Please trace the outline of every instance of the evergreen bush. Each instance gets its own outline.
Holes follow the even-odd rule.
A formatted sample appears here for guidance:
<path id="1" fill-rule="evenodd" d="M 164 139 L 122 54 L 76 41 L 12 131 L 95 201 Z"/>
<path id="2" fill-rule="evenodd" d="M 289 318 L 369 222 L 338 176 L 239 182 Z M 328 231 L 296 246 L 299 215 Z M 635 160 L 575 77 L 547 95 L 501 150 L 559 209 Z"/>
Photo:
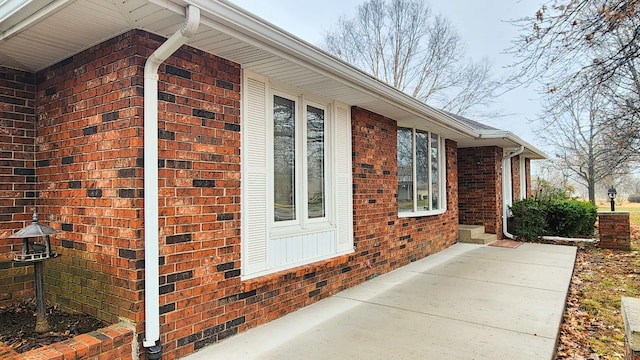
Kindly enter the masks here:
<path id="1" fill-rule="evenodd" d="M 525 240 L 535 240 L 545 235 L 549 236 L 572 237 L 585 237 L 593 235 L 595 228 L 595 224 L 597 217 L 597 207 L 588 202 L 568 199 L 556 199 L 526 199 L 515 202 L 511 208 L 513 215 L 513 233 L 517 238 Z"/>

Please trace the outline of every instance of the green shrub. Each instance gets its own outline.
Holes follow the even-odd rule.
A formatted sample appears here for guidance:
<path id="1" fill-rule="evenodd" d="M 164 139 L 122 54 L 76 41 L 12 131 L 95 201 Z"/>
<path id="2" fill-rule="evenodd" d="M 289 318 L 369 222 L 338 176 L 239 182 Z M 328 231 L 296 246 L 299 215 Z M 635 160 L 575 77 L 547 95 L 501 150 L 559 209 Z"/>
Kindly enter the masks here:
<path id="1" fill-rule="evenodd" d="M 588 202 L 573 200 L 558 200 L 548 203 L 546 214 L 548 235 L 567 237 L 583 237 L 593 235 L 595 228 L 595 224 L 597 217 L 597 207 Z"/>
<path id="2" fill-rule="evenodd" d="M 513 233 L 517 238 L 521 238 L 527 240 L 533 240 L 545 235 L 546 227 L 546 214 L 543 203 L 536 199 L 525 199 L 515 202 L 510 208 L 514 216 L 510 220 L 513 225 Z"/>
<path id="3" fill-rule="evenodd" d="M 640 194 L 634 194 L 629 196 L 628 201 L 632 203 L 640 203 Z"/>
<path id="4" fill-rule="evenodd" d="M 597 217 L 597 207 L 588 202 L 556 198 L 552 200 L 546 199 L 525 199 L 514 203 L 511 209 L 513 216 L 511 220 L 513 224 L 513 234 L 518 238 L 526 240 L 533 240 L 545 235 L 550 236 L 573 237 L 584 237 L 593 235 L 595 228 L 595 224 Z"/>

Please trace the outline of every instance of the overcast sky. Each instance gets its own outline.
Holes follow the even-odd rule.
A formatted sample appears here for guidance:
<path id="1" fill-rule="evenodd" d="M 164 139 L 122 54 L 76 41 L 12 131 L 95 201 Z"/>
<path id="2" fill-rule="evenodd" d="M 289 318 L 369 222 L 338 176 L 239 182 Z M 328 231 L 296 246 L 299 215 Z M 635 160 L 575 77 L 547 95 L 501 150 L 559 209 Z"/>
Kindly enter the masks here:
<path id="1" fill-rule="evenodd" d="M 466 57 L 477 58 L 488 57 L 493 66 L 493 71 L 498 77 L 509 71 L 503 68 L 512 62 L 511 56 L 503 54 L 517 34 L 517 29 L 507 21 L 535 14 L 539 1 L 511 0 L 437 0 L 429 2 L 433 12 L 442 14 L 450 20 L 466 44 Z M 302 39 L 318 46 L 324 33 L 330 30 L 340 16 L 352 17 L 357 6 L 365 0 L 335 0 L 313 1 L 287 0 L 230 0 L 235 4 Z M 535 126 L 527 121 L 535 118 L 539 110 L 539 96 L 533 89 L 518 89 L 500 97 L 490 109 L 507 115 L 498 119 L 481 119 L 482 122 L 500 129 L 509 130 L 539 148 L 544 148 L 532 131 Z"/>

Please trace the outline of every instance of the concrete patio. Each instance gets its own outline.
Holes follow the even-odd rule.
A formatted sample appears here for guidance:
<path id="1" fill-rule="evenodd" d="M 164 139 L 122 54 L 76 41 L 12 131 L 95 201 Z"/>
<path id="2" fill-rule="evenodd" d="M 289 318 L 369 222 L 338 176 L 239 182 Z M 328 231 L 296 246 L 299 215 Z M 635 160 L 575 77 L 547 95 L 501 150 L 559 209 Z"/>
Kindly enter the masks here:
<path id="1" fill-rule="evenodd" d="M 379 277 L 264 325 L 205 348 L 184 358 L 188 360 L 233 359 L 504 359 L 553 359 L 560 326 L 575 259 L 576 247 L 526 243 L 516 248 L 509 248 L 469 244 L 457 244 L 446 250 Z"/>

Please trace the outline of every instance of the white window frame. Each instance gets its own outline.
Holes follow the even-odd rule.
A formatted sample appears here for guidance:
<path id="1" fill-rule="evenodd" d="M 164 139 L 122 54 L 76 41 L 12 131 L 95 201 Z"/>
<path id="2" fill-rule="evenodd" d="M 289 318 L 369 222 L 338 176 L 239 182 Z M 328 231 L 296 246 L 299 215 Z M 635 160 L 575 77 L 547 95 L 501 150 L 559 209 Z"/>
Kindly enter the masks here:
<path id="1" fill-rule="evenodd" d="M 398 131 L 400 128 L 412 130 L 412 177 L 413 211 L 401 211 L 397 205 L 396 209 L 399 218 L 403 218 L 432 216 L 442 214 L 447 211 L 446 183 L 446 151 L 445 140 L 442 135 L 431 131 L 427 129 L 398 125 Z M 431 140 L 432 134 L 438 136 L 438 196 L 441 208 L 426 210 L 418 208 L 417 170 L 416 151 L 416 136 L 417 130 L 426 133 L 429 143 L 429 150 L 431 145 Z M 427 177 L 429 200 L 430 207 L 432 194 L 431 189 L 432 176 L 431 167 L 431 157 L 429 152 L 428 156 Z"/>
<path id="2" fill-rule="evenodd" d="M 279 87 L 272 87 L 269 98 L 269 107 L 272 111 L 268 127 L 269 131 L 269 159 L 274 160 L 274 144 L 273 117 L 274 97 L 278 96 L 293 101 L 295 105 L 295 178 L 295 190 L 294 194 L 295 200 L 296 216 L 295 220 L 281 221 L 275 221 L 275 199 L 271 195 L 269 200 L 271 225 L 271 233 L 277 236 L 286 236 L 297 232 L 301 233 L 311 230 L 320 230 L 333 229 L 334 225 L 333 209 L 333 197 L 331 193 L 333 173 L 329 159 L 332 151 L 330 132 L 332 119 L 329 109 L 330 104 L 322 104 L 309 100 L 303 95 L 296 95 L 280 90 L 283 85 Z M 324 171 L 326 196 L 325 201 L 325 217 L 312 219 L 308 218 L 308 184 L 307 133 L 307 105 L 324 110 L 325 114 L 325 151 L 324 155 L 325 167 Z M 275 182 L 272 163 L 269 167 L 269 181 L 272 190 Z"/>
<path id="3" fill-rule="evenodd" d="M 351 127 L 350 107 L 337 101 L 311 95 L 243 68 L 243 82 L 241 98 L 241 154 L 242 158 L 241 175 L 241 280 L 250 279 L 347 254 L 353 253 L 353 197 Z M 273 101 L 275 95 L 295 101 L 296 123 L 296 170 L 296 220 L 276 222 L 274 218 L 274 162 Z M 308 105 L 325 111 L 325 147 L 324 151 L 325 193 L 325 217 L 308 219 L 307 146 L 307 109 Z"/>
<path id="4" fill-rule="evenodd" d="M 329 104 L 321 104 L 306 99 L 301 104 L 304 110 L 301 114 L 303 118 L 301 131 L 304 135 L 304 139 L 308 140 L 307 136 L 308 132 L 306 117 L 308 107 L 310 106 L 324 111 L 324 188 L 324 202 L 324 216 L 316 218 L 309 218 L 308 209 L 309 200 L 308 195 L 308 150 L 307 141 L 305 141 L 301 154 L 302 158 L 302 163 L 303 179 L 301 179 L 302 188 L 301 192 L 303 196 L 302 222 L 301 227 L 304 228 L 314 224 L 326 224 L 333 227 L 334 221 L 333 205 L 334 201 L 332 188 L 334 173 L 330 159 L 334 148 L 332 145 L 332 137 L 328 136 L 331 132 L 332 126 L 332 114 L 330 110 Z"/>

